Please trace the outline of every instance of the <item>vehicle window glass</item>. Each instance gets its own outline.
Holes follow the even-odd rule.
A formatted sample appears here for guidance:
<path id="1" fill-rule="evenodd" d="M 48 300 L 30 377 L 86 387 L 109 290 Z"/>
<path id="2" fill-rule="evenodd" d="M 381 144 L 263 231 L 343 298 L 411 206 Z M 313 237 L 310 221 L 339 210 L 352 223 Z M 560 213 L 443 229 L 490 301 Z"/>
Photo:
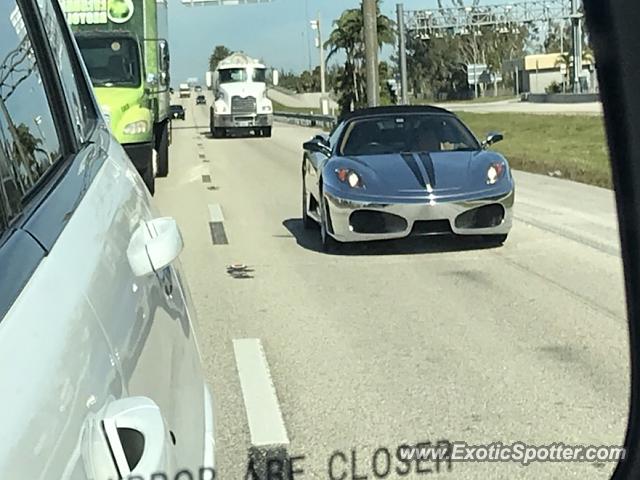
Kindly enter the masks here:
<path id="1" fill-rule="evenodd" d="M 139 87 L 142 81 L 139 65 L 139 49 L 135 40 L 128 38 L 115 39 L 111 38 L 87 37 L 77 34 L 76 39 L 94 86 L 107 87 Z"/>
<path id="2" fill-rule="evenodd" d="M 329 143 L 331 147 L 334 147 L 337 143 L 344 129 L 344 124 L 340 124 L 339 126 L 336 126 L 330 134 L 329 139 Z"/>
<path id="3" fill-rule="evenodd" d="M 226 83 L 230 83 L 243 82 L 247 81 L 247 74 L 245 68 L 232 68 L 230 69 L 223 69 L 219 71 L 219 80 L 221 84 Z"/>
<path id="4" fill-rule="evenodd" d="M 10 220 L 20 212 L 20 204 L 25 194 L 35 186 L 38 181 L 61 157 L 61 147 L 39 70 L 21 14 L 14 1 L 0 2 L 0 173 L 2 194 L 8 207 L 7 215 Z"/>
<path id="5" fill-rule="evenodd" d="M 252 78 L 253 82 L 265 83 L 266 81 L 266 69 L 258 68 L 253 70 L 253 76 Z"/>
<path id="6" fill-rule="evenodd" d="M 66 40 L 55 12 L 52 0 L 37 0 L 41 12 L 47 35 L 49 39 L 58 69 L 75 130 L 80 142 L 84 143 L 91 124 L 91 116 L 90 103 L 78 86 L 85 80 L 77 74 L 70 57 L 70 47 Z"/>
<path id="7" fill-rule="evenodd" d="M 342 153 L 346 155 L 367 155 L 425 151 L 433 152 L 459 150 L 477 150 L 479 146 L 476 140 L 461 123 L 454 117 L 447 117 L 440 115 L 414 115 L 386 116 L 355 121 L 346 136 Z"/>

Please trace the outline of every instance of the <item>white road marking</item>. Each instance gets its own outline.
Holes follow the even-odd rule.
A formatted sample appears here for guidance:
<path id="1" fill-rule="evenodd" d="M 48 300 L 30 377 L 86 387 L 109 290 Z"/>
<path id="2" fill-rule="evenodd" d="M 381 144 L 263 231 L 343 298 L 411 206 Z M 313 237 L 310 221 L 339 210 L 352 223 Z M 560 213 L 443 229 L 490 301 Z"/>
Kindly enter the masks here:
<path id="1" fill-rule="evenodd" d="M 288 446 L 289 440 L 263 348 L 259 339 L 234 339 L 233 342 L 237 368 L 238 372 L 253 446 Z"/>
<path id="2" fill-rule="evenodd" d="M 224 222 L 224 218 L 221 207 L 219 204 L 212 204 L 208 205 L 210 216 L 210 222 L 215 223 L 222 223 Z"/>

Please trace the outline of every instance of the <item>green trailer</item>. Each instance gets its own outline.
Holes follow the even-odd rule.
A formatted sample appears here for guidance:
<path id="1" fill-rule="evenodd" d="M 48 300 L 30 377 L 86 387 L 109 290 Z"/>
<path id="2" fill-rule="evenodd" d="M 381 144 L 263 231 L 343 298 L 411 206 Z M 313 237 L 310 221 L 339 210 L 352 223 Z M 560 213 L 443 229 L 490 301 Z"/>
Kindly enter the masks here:
<path id="1" fill-rule="evenodd" d="M 169 148 L 170 96 L 170 62 L 168 38 L 168 0 L 62 0 L 62 5 L 75 36 L 93 84 L 97 99 L 115 137 L 121 143 L 153 195 L 156 176 L 163 177 L 168 175 L 169 167 L 168 152 Z"/>

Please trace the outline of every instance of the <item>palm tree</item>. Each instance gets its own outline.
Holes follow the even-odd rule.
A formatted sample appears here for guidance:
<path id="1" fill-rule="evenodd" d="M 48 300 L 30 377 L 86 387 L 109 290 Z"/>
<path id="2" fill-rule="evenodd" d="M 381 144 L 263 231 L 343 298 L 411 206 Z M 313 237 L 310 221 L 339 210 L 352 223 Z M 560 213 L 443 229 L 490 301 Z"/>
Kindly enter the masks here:
<path id="1" fill-rule="evenodd" d="M 569 53 L 562 52 L 558 57 L 555 63 L 555 66 L 559 66 L 562 65 L 566 66 L 567 75 L 569 75 L 569 71 L 573 64 L 573 55 Z M 582 52 L 582 64 L 587 63 L 593 64 L 594 58 L 591 52 L 587 50 Z M 582 68 L 579 69 L 582 70 Z"/>
<path id="2" fill-rule="evenodd" d="M 350 91 L 345 91 L 345 85 L 342 81 L 342 96 L 351 97 L 356 105 L 362 105 L 366 96 L 364 88 L 363 76 L 365 57 L 364 32 L 364 19 L 362 8 L 348 9 L 343 12 L 339 19 L 334 22 L 334 28 L 324 46 L 328 49 L 327 62 L 339 51 L 344 51 L 346 56 L 344 75 L 349 75 L 351 80 Z M 394 22 L 389 18 L 380 14 L 379 1 L 378 2 L 378 9 L 377 24 L 379 49 L 385 44 L 393 44 L 395 40 Z"/>

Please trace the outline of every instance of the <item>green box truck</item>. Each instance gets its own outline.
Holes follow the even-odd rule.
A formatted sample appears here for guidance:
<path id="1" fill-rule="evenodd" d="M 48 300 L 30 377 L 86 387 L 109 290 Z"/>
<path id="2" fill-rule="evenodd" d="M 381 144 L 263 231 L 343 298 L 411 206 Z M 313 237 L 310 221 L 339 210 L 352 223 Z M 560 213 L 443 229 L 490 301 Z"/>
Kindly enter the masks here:
<path id="1" fill-rule="evenodd" d="M 170 62 L 168 38 L 168 0 L 60 0 L 68 21 L 73 31 L 93 83 L 94 89 L 102 110 L 116 139 L 122 144 L 153 195 L 155 187 L 155 176 L 162 177 L 168 175 L 169 165 L 168 151 L 169 139 L 170 78 L 169 74 Z"/>

